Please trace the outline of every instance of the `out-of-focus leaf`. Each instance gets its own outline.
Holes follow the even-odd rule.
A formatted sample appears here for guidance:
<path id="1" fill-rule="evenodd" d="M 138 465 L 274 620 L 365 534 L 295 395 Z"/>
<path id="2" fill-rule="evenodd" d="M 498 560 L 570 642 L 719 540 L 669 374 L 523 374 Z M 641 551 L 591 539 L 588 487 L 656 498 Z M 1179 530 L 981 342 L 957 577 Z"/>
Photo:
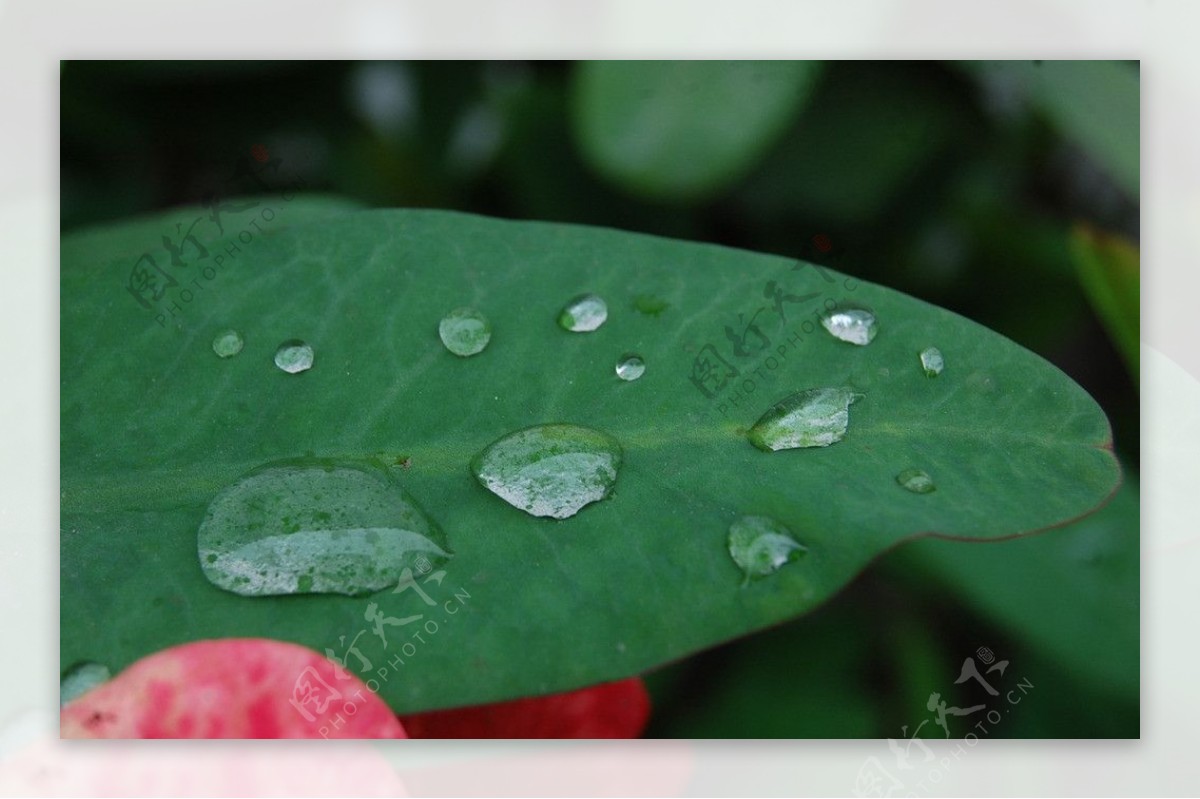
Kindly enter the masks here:
<path id="1" fill-rule="evenodd" d="M 998 544 L 960 545 L 947 541 L 927 540 L 907 544 L 891 557 L 894 564 L 914 573 L 924 569 L 949 586 L 965 604 L 999 623 L 1015 638 L 1037 648 L 1071 674 L 1092 679 L 1092 683 L 1127 696 L 1137 696 L 1139 681 L 1139 505 L 1137 484 L 1130 479 L 1101 511 L 1061 529 Z"/>
<path id="2" fill-rule="evenodd" d="M 879 736 L 881 729 L 881 694 L 874 680 L 872 636 L 864 632 L 874 625 L 868 608 L 862 604 L 834 603 L 811 616 L 668 669 L 680 672 L 669 698 L 671 705 L 661 722 L 653 720 L 649 735 L 667 738 L 855 738 Z"/>
<path id="3" fill-rule="evenodd" d="M 1071 249 L 1078 276 L 1090 301 L 1122 356 L 1135 382 L 1139 376 L 1140 305 L 1140 255 L 1137 247 L 1122 237 L 1098 231 L 1081 224 L 1072 232 Z"/>
<path id="4" fill-rule="evenodd" d="M 1050 60 L 1046 61 L 1008 61 L 967 64 L 967 69 L 999 71 L 1009 81 L 1023 87 L 1037 107 L 1063 136 L 1078 145 L 1108 172 L 1118 185 L 1135 200 L 1140 195 L 1140 82 L 1138 70 L 1131 64 L 1112 61 Z"/>
<path id="5" fill-rule="evenodd" d="M 914 185 L 924 168 L 953 140 L 955 128 L 965 120 L 954 95 L 939 84 L 921 79 L 895 64 L 839 63 L 830 65 L 795 126 L 786 133 L 777 149 L 758 167 L 738 194 L 739 202 L 750 215 L 784 215 L 789 219 L 814 219 L 853 225 L 878 216 L 907 186 L 927 194 L 928 186 Z"/>
<path id="6" fill-rule="evenodd" d="M 771 61 L 600 61 L 579 64 L 574 75 L 574 132 L 583 154 L 595 169 L 631 192 L 667 200 L 694 200 L 715 193 L 746 173 L 775 141 L 807 97 L 820 67 L 819 62 Z"/>

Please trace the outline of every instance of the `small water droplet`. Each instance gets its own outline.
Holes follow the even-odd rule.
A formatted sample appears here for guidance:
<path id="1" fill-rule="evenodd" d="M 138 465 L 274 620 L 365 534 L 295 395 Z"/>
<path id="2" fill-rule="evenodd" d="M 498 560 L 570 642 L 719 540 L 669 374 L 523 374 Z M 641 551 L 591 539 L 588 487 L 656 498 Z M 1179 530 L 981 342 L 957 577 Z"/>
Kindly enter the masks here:
<path id="1" fill-rule="evenodd" d="M 943 371 L 944 365 L 944 359 L 940 350 L 935 347 L 928 347 L 920 353 L 920 361 L 927 377 L 934 377 L 938 375 Z"/>
<path id="2" fill-rule="evenodd" d="M 640 355 L 630 353 L 622 356 L 617 362 L 615 368 L 616 373 L 619 378 L 626 381 L 634 381 L 641 377 L 645 371 L 645 364 Z"/>
<path id="3" fill-rule="evenodd" d="M 560 326 L 566 330 L 574 332 L 587 332 L 594 331 L 607 320 L 607 306 L 603 299 L 594 294 L 585 294 L 574 298 L 568 303 L 560 313 L 558 321 Z"/>
<path id="4" fill-rule="evenodd" d="M 785 564 L 803 555 L 808 549 L 797 542 L 788 529 L 772 518 L 763 516 L 745 516 L 736 520 L 729 528 L 728 548 L 733 560 L 745 574 L 744 586 L 751 580 L 767 576 L 775 572 Z"/>
<path id="5" fill-rule="evenodd" d="M 867 310 L 859 308 L 845 308 L 832 311 L 823 315 L 821 321 L 826 330 L 837 339 L 857 345 L 864 346 L 868 344 L 875 338 L 877 331 L 876 319 L 873 313 Z"/>
<path id="6" fill-rule="evenodd" d="M 91 661 L 82 661 L 72 666 L 62 674 L 60 684 L 60 706 L 64 705 L 112 678 L 111 672 L 107 666 Z"/>
<path id="7" fill-rule="evenodd" d="M 614 485 L 622 457 L 621 445 L 611 436 L 593 429 L 567 424 L 547 424 L 528 428 L 506 435 L 488 446 L 473 459 L 470 468 L 481 484 L 511 505 L 537 517 L 568 518 L 585 506 L 608 496 Z"/>
<path id="8" fill-rule="evenodd" d="M 314 355 L 312 347 L 301 340 L 294 339 L 285 341 L 279 345 L 274 357 L 274 361 L 277 367 L 290 374 L 296 374 L 307 370 L 312 367 Z"/>
<path id="9" fill-rule="evenodd" d="M 812 388 L 790 395 L 769 408 L 753 426 L 747 435 L 752 444 L 765 452 L 806 447 L 826 447 L 843 439 L 848 425 L 848 406 L 864 396 L 848 388 Z"/>
<path id="10" fill-rule="evenodd" d="M 212 342 L 212 349 L 220 358 L 228 358 L 236 355 L 242 351 L 244 345 L 244 341 L 241 335 L 235 330 L 229 329 L 216 334 Z"/>
<path id="11" fill-rule="evenodd" d="M 422 559 L 441 563 L 450 557 L 444 535 L 385 468 L 366 463 L 321 459 L 303 459 L 261 466 L 215 496 L 198 531 L 198 552 L 202 570 L 211 583 L 247 597 L 304 593 L 333 593 L 358 596 L 397 584 L 404 568 L 415 568 Z"/>
<path id="12" fill-rule="evenodd" d="M 491 325 L 479 311 L 464 307 L 455 309 L 446 314 L 439 324 L 439 336 L 448 350 L 458 356 L 465 357 L 477 354 L 487 347 L 491 337 Z"/>
<path id="13" fill-rule="evenodd" d="M 913 468 L 902 471 L 896 477 L 897 483 L 912 493 L 924 494 L 930 493 L 936 490 L 936 486 L 930 476 L 922 470 Z"/>

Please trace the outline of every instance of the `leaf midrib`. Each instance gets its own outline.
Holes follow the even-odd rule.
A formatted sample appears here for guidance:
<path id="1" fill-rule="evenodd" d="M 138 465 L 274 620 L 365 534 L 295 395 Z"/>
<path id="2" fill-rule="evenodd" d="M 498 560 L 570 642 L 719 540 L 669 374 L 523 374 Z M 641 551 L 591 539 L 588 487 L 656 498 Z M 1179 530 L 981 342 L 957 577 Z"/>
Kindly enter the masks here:
<path id="1" fill-rule="evenodd" d="M 156 470 L 134 470 L 126 473 L 137 478 L 115 484 L 110 473 L 62 474 L 61 513 L 86 513 L 99 507 L 105 512 L 178 510 L 208 501 L 235 476 L 244 474 L 264 464 L 257 461 L 209 461 L 202 467 L 185 470 L 176 467 Z M 875 434 L 929 441 L 931 433 L 942 439 L 969 440 L 999 448 L 1034 445 L 1047 448 L 1064 447 L 1111 451 L 1111 438 L 1089 445 L 1052 435 L 1027 433 L 1012 430 L 998 431 L 929 424 L 899 424 L 882 422 L 854 429 L 853 434 L 866 438 Z M 382 457 L 385 462 L 404 457 L 419 465 L 422 474 L 448 475 L 459 470 L 466 477 L 468 462 L 481 447 L 478 441 L 450 443 L 442 442 L 407 448 L 401 454 L 374 450 L 367 452 L 338 452 L 328 456 L 365 461 Z M 725 423 L 715 428 L 690 428 L 665 438 L 658 429 L 653 436 L 624 436 L 621 443 L 626 450 L 647 452 L 662 449 L 662 444 L 685 445 L 689 442 L 711 443 L 719 431 L 732 439 L 743 438 L 741 425 Z M 156 485 L 152 501 L 146 502 L 145 484 Z M 165 490 L 167 486 L 177 487 L 175 491 Z"/>

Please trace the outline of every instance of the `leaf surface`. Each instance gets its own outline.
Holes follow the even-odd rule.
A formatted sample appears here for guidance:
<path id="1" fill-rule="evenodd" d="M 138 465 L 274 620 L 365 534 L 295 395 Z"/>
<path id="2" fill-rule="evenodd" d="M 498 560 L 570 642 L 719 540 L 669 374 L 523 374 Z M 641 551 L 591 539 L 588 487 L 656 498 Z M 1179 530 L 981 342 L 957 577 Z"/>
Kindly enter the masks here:
<path id="1" fill-rule="evenodd" d="M 272 637 L 334 654 L 396 710 L 407 713 L 559 692 L 622 678 L 802 614 L 831 597 L 880 553 L 913 536 L 1002 537 L 1055 525 L 1088 514 L 1113 491 L 1120 477 L 1106 418 L 1091 397 L 1045 360 L 965 318 L 893 291 L 781 257 L 597 228 L 500 220 L 436 211 L 380 210 L 343 213 L 256 239 L 222 267 L 219 279 L 163 327 L 125 291 L 134 239 L 114 229 L 112 249 L 63 240 L 61 310 L 61 657 L 64 665 L 93 660 L 113 670 L 172 645 L 205 638 Z M 443 568 L 370 596 L 239 597 L 206 581 L 197 558 L 197 532 L 211 499 L 241 476 L 267 463 L 305 457 L 383 463 L 445 533 L 454 556 Z M 616 438 L 624 453 L 613 492 L 567 519 L 535 518 L 490 494 L 471 474 L 468 463 L 485 446 L 511 431 L 549 422 L 588 426 Z M 747 440 L 746 431 L 769 406 L 797 390 L 844 385 L 863 395 L 850 409 L 847 436 L 830 447 L 762 452 Z M 772 516 L 807 549 L 805 556 L 746 586 L 726 547 L 730 523 L 744 515 Z M 492 321 L 493 339 L 481 354 L 463 359 L 444 349 L 436 330 L 446 310 L 473 305 Z M 835 340 L 814 319 L 825 303 L 868 306 L 879 319 L 879 335 L 865 348 Z M 586 291 L 606 298 L 609 318 L 595 333 L 567 333 L 555 322 L 565 302 Z M 296 337 L 311 343 L 316 353 L 311 371 L 287 375 L 271 361 L 278 343 Z M 903 490 L 894 477 L 909 467 L 929 472 L 938 490 L 922 496 Z M 222 360 L 210 348 L 214 334 L 232 326 L 245 338 L 242 353 Z M 647 372 L 633 383 L 617 379 L 613 364 L 628 351 L 644 356 Z M 917 354 L 931 344 L 945 353 L 945 372 L 926 378 Z"/>

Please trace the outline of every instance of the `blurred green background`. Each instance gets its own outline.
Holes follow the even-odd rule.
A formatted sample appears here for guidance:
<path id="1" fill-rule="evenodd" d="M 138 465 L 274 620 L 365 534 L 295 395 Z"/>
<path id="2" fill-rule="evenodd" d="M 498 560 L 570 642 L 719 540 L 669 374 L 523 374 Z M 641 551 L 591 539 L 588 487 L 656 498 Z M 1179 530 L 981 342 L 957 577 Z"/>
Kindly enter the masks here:
<path id="1" fill-rule="evenodd" d="M 908 737 L 944 737 L 926 703 L 934 691 L 951 706 L 996 708 L 1004 720 L 977 730 L 987 710 L 947 720 L 951 737 L 1137 737 L 1139 733 L 1138 414 L 1139 65 L 1131 62 L 441 62 L 64 62 L 61 74 L 61 227 L 63 232 L 164 208 L 255 191 L 236 166 L 269 154 L 270 183 L 339 194 L 371 206 L 448 208 L 494 216 L 600 225 L 804 258 L 909 293 L 985 324 L 1049 359 L 1089 391 L 1109 414 L 1127 483 L 1105 510 L 1063 530 L 1001 543 L 915 542 L 886 555 L 818 613 L 759 635 L 711 650 L 646 676 L 656 702 L 650 735 L 677 737 Z M 964 661 L 986 646 L 1007 669 L 985 675 L 1001 691 L 993 698 L 971 679 L 956 685 Z M 1022 681 L 1033 685 L 1013 704 L 1006 693 Z"/>

